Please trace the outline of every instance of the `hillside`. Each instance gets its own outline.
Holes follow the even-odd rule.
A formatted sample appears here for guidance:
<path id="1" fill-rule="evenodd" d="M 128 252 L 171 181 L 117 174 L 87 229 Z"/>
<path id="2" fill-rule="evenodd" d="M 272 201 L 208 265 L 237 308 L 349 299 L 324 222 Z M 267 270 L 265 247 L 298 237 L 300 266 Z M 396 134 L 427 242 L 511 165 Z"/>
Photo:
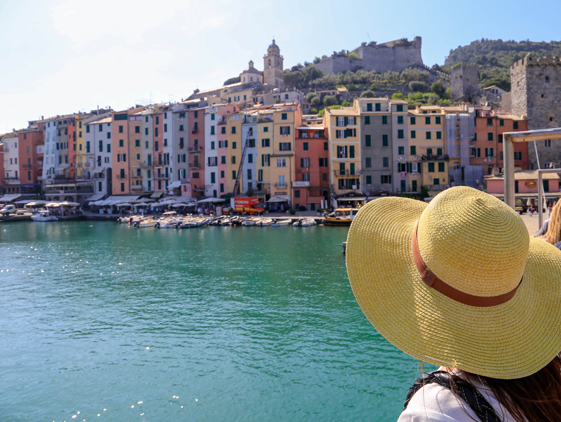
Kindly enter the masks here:
<path id="1" fill-rule="evenodd" d="M 480 86 L 485 87 L 493 85 L 497 85 L 506 90 L 510 90 L 510 66 L 516 61 L 525 57 L 526 53 L 531 53 L 537 56 L 561 56 L 561 42 L 557 41 L 546 42 L 542 42 L 520 41 L 522 42 L 497 40 L 482 39 L 473 42 L 468 45 L 459 47 L 450 51 L 450 53 L 445 62 L 445 67 L 449 68 L 458 63 L 478 64 L 480 71 Z"/>

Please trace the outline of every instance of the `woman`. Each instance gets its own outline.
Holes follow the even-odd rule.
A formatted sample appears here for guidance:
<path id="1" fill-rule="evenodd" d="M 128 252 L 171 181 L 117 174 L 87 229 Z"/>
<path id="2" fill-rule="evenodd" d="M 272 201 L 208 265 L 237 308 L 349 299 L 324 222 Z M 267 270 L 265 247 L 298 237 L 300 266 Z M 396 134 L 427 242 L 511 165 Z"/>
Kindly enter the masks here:
<path id="1" fill-rule="evenodd" d="M 561 292 L 561 251 L 546 242 L 530 237 L 520 216 L 501 201 L 480 191 L 466 187 L 456 187 L 444 191 L 428 204 L 404 198 L 390 197 L 372 201 L 362 208 L 352 223 L 347 240 L 347 269 L 353 292 L 366 317 L 385 338 L 406 353 L 422 361 L 440 366 L 440 372 L 429 374 L 413 386 L 399 421 L 561 421 Z"/>
<path id="2" fill-rule="evenodd" d="M 546 221 L 536 236 L 537 236 L 549 243 L 554 244 L 557 248 L 561 249 L 561 214 L 560 210 L 561 206 L 561 201 L 558 201 L 552 211 L 551 210 L 550 219 Z"/>

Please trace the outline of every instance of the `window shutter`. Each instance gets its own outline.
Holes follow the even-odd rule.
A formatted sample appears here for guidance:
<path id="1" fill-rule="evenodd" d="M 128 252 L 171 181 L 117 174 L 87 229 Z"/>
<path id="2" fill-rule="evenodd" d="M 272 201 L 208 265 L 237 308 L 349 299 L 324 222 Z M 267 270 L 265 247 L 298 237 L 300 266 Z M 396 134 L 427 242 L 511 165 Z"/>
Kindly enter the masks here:
<path id="1" fill-rule="evenodd" d="M 349 157 L 348 152 L 348 146 L 346 146 L 344 147 L 345 153 L 345 158 L 348 158 Z"/>
<path id="2" fill-rule="evenodd" d="M 354 146 L 350 146 L 350 158 L 355 158 L 355 148 Z"/>
<path id="3" fill-rule="evenodd" d="M 348 117 L 344 117 L 344 125 L 347 126 L 348 124 Z"/>

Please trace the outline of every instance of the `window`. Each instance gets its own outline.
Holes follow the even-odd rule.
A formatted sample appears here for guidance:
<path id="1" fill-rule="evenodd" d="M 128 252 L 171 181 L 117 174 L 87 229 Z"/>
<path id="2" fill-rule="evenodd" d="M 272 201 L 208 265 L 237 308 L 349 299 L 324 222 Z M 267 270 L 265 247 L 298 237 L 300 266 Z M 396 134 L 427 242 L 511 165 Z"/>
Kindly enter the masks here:
<path id="1" fill-rule="evenodd" d="M 221 128 L 221 134 L 226 134 L 226 128 L 227 127 L 223 126 Z"/>
<path id="2" fill-rule="evenodd" d="M 124 140 L 120 139 L 119 142 L 119 147 L 124 147 Z"/>
<path id="3" fill-rule="evenodd" d="M 308 158 L 301 158 L 301 167 L 305 168 L 309 168 L 310 166 L 310 159 Z"/>
<path id="4" fill-rule="evenodd" d="M 233 156 L 231 158 L 231 164 L 236 164 L 236 158 L 237 157 Z"/>
<path id="5" fill-rule="evenodd" d="M 373 111 L 373 108 L 372 103 L 367 103 L 366 106 L 367 107 L 366 111 Z"/>
<path id="6" fill-rule="evenodd" d="M 280 134 L 283 135 L 289 135 L 290 133 L 290 126 L 281 126 L 280 129 Z"/>
<path id="7" fill-rule="evenodd" d="M 382 137 L 382 146 L 388 146 L 388 136 L 387 134 L 383 134 Z"/>
<path id="8" fill-rule="evenodd" d="M 111 137 L 111 132 L 107 132 L 107 139 L 110 139 Z"/>
<path id="9" fill-rule="evenodd" d="M 184 125 L 179 125 L 179 131 L 184 131 Z"/>
<path id="10" fill-rule="evenodd" d="M 279 150 L 282 151 L 291 151 L 291 143 L 289 142 L 285 143 L 280 143 L 279 146 Z"/>
<path id="11" fill-rule="evenodd" d="M 145 128 L 145 135 L 148 135 L 149 133 L 149 132 L 148 128 Z"/>
<path id="12" fill-rule="evenodd" d="M 90 125 L 86 126 L 86 132 L 89 133 L 90 133 L 90 126 L 88 126 Z"/>
<path id="13" fill-rule="evenodd" d="M 232 171 L 232 179 L 236 179 L 236 171 Z"/>
<path id="14" fill-rule="evenodd" d="M 429 140 L 431 139 L 432 135 L 433 134 L 429 131 L 427 131 L 426 134 L 426 139 Z"/>
<path id="15" fill-rule="evenodd" d="M 503 143 L 503 136 L 502 134 L 498 134 L 498 143 Z"/>
<path id="16" fill-rule="evenodd" d="M 270 147 L 270 139 L 262 139 L 262 146 L 263 148 L 268 147 Z"/>
<path id="17" fill-rule="evenodd" d="M 365 135 L 365 145 L 366 147 L 370 147 L 371 145 L 371 135 Z"/>
<path id="18" fill-rule="evenodd" d="M 546 76 L 545 79 L 545 83 L 549 83 L 550 81 L 550 80 L 549 76 Z"/>
<path id="19" fill-rule="evenodd" d="M 492 120 L 494 119 L 490 118 L 487 118 L 487 126 L 493 126 L 493 122 Z"/>
<path id="20" fill-rule="evenodd" d="M 548 140 L 544 140 L 544 147 L 546 148 L 550 148 L 551 146 L 551 139 L 546 139 Z"/>
<path id="21" fill-rule="evenodd" d="M 399 124 L 403 124 L 404 122 L 404 116 L 400 115 L 401 116 L 397 116 L 397 123 Z"/>
<path id="22" fill-rule="evenodd" d="M 399 104 L 400 105 L 396 105 L 396 111 L 399 112 L 403 112 L 403 105 Z"/>
<path id="23" fill-rule="evenodd" d="M 370 168 L 372 166 L 372 162 L 371 157 L 366 157 L 365 160 L 365 166 L 366 168 Z"/>
<path id="24" fill-rule="evenodd" d="M 263 132 L 268 132 L 269 131 L 269 127 L 265 126 L 263 129 Z"/>
<path id="25" fill-rule="evenodd" d="M 476 158 L 480 157 L 480 148 L 471 148 L 471 156 L 472 158 Z"/>
<path id="26" fill-rule="evenodd" d="M 488 134 L 488 141 L 493 141 L 493 134 L 494 133 L 490 132 Z"/>
<path id="27" fill-rule="evenodd" d="M 111 144 L 107 144 L 106 149 L 107 149 L 107 153 L 110 153 L 111 151 Z"/>
<path id="28" fill-rule="evenodd" d="M 140 126 L 135 126 L 135 133 L 140 133 Z"/>
<path id="29" fill-rule="evenodd" d="M 435 163 L 431 162 L 429 163 L 428 164 L 428 171 L 429 173 L 433 173 L 435 170 Z"/>
<path id="30" fill-rule="evenodd" d="M 514 130 L 518 130 L 519 128 L 519 122 L 517 121 L 513 121 L 513 128 Z"/>
<path id="31" fill-rule="evenodd" d="M 303 142 L 303 151 L 308 151 L 309 147 L 308 149 L 308 142 Z"/>
<path id="32" fill-rule="evenodd" d="M 443 162 L 439 162 L 438 165 L 438 172 L 445 172 L 445 163 Z"/>
<path id="33" fill-rule="evenodd" d="M 391 175 L 382 175 L 381 178 L 381 183 L 383 184 L 387 184 L 391 183 Z"/>
<path id="34" fill-rule="evenodd" d="M 433 185 L 440 185 L 440 179 L 438 178 L 434 178 L 433 181 Z"/>
<path id="35" fill-rule="evenodd" d="M 441 117 L 439 116 L 435 116 L 435 121 L 436 121 L 435 123 L 437 124 L 441 124 Z"/>
<path id="36" fill-rule="evenodd" d="M 416 132 L 417 131 L 413 130 L 411 132 L 411 138 L 414 139 L 416 138 Z"/>
<path id="37" fill-rule="evenodd" d="M 237 127 L 233 126 L 231 128 L 231 134 L 236 134 L 236 128 Z"/>
<path id="38" fill-rule="evenodd" d="M 416 147 L 415 145 L 411 145 L 410 148 L 410 154 L 412 155 L 416 155 Z"/>
<path id="39" fill-rule="evenodd" d="M 199 172 L 193 172 L 192 174 L 192 178 L 195 179 L 199 179 Z"/>
<path id="40" fill-rule="evenodd" d="M 499 125 L 502 126 L 504 126 L 504 119 L 500 119 L 499 121 Z"/>
<path id="41" fill-rule="evenodd" d="M 294 190 L 294 197 L 296 198 L 300 198 L 300 190 Z"/>
<path id="42" fill-rule="evenodd" d="M 389 167 L 389 158 L 387 157 L 383 157 L 383 167 Z"/>
<path id="43" fill-rule="evenodd" d="M 278 158 L 277 161 L 277 167 L 286 167 L 286 159 L 284 158 Z"/>
<path id="44" fill-rule="evenodd" d="M 232 142 L 232 149 L 237 149 L 237 142 Z"/>
<path id="45" fill-rule="evenodd" d="M 494 155 L 494 148 L 485 148 L 485 156 L 488 157 L 493 157 Z"/>
<path id="46" fill-rule="evenodd" d="M 431 120 L 430 116 L 426 117 L 425 118 L 425 124 L 429 125 L 431 124 Z"/>
<path id="47" fill-rule="evenodd" d="M 253 154 L 248 154 L 248 163 L 253 163 Z"/>
<path id="48" fill-rule="evenodd" d="M 326 158 L 319 158 L 319 166 L 322 167 L 328 167 L 328 159 Z"/>
<path id="49" fill-rule="evenodd" d="M 371 185 L 372 183 L 372 176 L 368 175 L 366 177 L 366 183 L 367 185 Z"/>
<path id="50" fill-rule="evenodd" d="M 215 141 L 211 141 L 210 145 L 210 149 L 213 150 L 215 149 Z"/>
<path id="51" fill-rule="evenodd" d="M 324 142 L 324 150 L 327 151 L 328 151 L 329 147 L 328 146 L 328 142 Z"/>
<path id="52" fill-rule="evenodd" d="M 410 118 L 410 123 L 411 125 L 415 125 L 416 123 L 416 117 L 412 116 Z"/>
<path id="53" fill-rule="evenodd" d="M 386 116 L 382 116 L 382 124 L 388 124 L 388 117 Z"/>
<path id="54" fill-rule="evenodd" d="M 514 152 L 514 159 L 517 160 L 522 160 L 522 152 Z M 501 153 L 502 155 L 502 152 Z"/>
<path id="55" fill-rule="evenodd" d="M 346 158 L 348 157 L 347 150 L 348 152 L 348 147 L 346 146 L 338 146 L 337 149 L 337 158 Z"/>
<path id="56" fill-rule="evenodd" d="M 375 111 L 381 111 L 381 104 L 379 103 L 375 103 Z"/>
<path id="57" fill-rule="evenodd" d="M 398 155 L 403 155 L 405 154 L 404 150 L 406 149 L 402 146 L 399 146 L 398 149 Z"/>
<path id="58" fill-rule="evenodd" d="M 221 156 L 221 164 L 226 164 L 226 156 Z"/>
<path id="59" fill-rule="evenodd" d="M 119 125 L 119 133 L 123 133 L 123 125 Z"/>
<path id="60" fill-rule="evenodd" d="M 287 113 L 282 113 L 281 116 L 281 120 L 287 120 Z"/>
<path id="61" fill-rule="evenodd" d="M 400 129 L 398 131 L 398 139 L 404 139 L 404 130 Z M 437 132 L 437 136 L 439 133 L 441 132 Z"/>
<path id="62" fill-rule="evenodd" d="M 365 116 L 365 124 L 369 125 L 370 123 L 370 116 Z"/>
<path id="63" fill-rule="evenodd" d="M 285 180 L 285 176 L 283 175 L 279 175 L 278 178 L 278 187 L 286 187 Z"/>

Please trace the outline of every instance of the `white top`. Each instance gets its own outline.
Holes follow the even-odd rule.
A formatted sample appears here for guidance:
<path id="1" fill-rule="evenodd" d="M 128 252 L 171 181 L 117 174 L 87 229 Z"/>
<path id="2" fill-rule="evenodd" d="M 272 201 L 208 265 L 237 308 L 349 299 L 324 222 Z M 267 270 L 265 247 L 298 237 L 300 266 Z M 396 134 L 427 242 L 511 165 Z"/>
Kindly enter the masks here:
<path id="1" fill-rule="evenodd" d="M 466 402 L 460 398 L 455 396 L 453 392 L 447 388 L 435 383 L 431 383 L 424 386 L 412 397 L 407 408 L 403 411 L 397 422 L 471 422 L 480 420 Z M 481 384 L 472 381 L 473 384 L 489 403 L 493 408 L 501 420 L 505 422 L 516 422 L 510 413 L 502 407 L 491 391 Z"/>

